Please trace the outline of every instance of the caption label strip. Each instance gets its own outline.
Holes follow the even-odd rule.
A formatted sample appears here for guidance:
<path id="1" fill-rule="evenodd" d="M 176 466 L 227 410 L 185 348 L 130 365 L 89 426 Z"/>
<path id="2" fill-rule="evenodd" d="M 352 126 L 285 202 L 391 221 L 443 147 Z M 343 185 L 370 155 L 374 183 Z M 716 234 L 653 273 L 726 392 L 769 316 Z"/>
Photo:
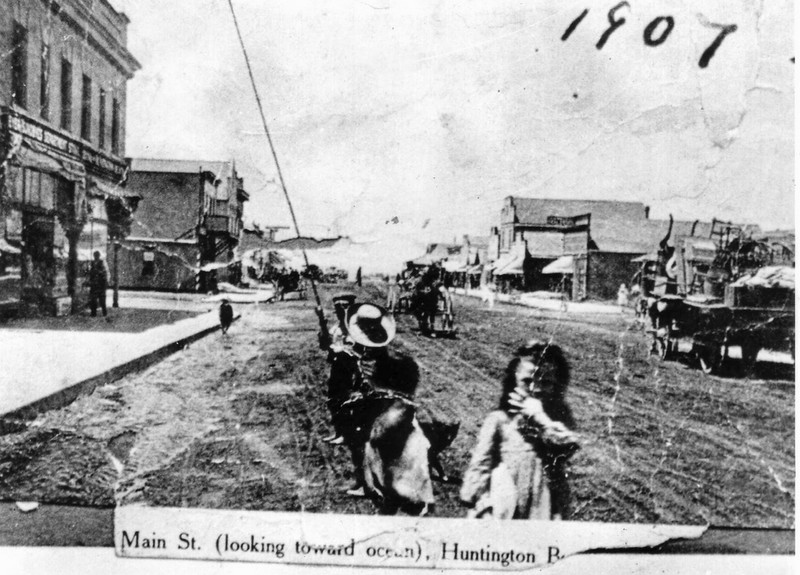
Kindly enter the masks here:
<path id="1" fill-rule="evenodd" d="M 574 554 L 594 549 L 651 547 L 675 538 L 698 538 L 706 529 L 702 526 L 679 526 L 530 521 L 499 521 L 270 512 L 138 507 L 126 506 L 115 510 L 115 548 L 118 556 L 136 558 L 166 558 L 325 565 L 515 570 L 552 564 Z"/>

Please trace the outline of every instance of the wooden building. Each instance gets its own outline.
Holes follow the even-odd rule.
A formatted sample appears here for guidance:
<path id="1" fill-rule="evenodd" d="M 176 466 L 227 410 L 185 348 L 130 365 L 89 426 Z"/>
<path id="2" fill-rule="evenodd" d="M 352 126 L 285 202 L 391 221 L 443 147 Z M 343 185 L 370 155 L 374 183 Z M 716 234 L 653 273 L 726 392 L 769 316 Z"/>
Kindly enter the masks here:
<path id="1" fill-rule="evenodd" d="M 490 245 L 491 268 L 495 281 L 503 292 L 512 289 L 528 291 L 564 291 L 573 299 L 613 299 L 621 283 L 629 284 L 642 265 L 634 259 L 658 249 L 659 242 L 669 232 L 669 221 L 649 219 L 649 208 L 642 203 L 605 200 L 573 200 L 509 197 L 505 199 L 499 226 L 494 228 Z M 710 225 L 702 222 L 674 221 L 671 237 L 707 233 Z"/>
<path id="2" fill-rule="evenodd" d="M 118 258 L 118 271 L 120 286 L 127 289 L 206 292 L 215 290 L 219 281 L 236 281 L 235 251 L 242 233 L 244 204 L 249 198 L 233 161 L 206 161 L 132 158 L 127 188 L 139 195 L 141 200 L 129 237 L 120 243 Z"/>

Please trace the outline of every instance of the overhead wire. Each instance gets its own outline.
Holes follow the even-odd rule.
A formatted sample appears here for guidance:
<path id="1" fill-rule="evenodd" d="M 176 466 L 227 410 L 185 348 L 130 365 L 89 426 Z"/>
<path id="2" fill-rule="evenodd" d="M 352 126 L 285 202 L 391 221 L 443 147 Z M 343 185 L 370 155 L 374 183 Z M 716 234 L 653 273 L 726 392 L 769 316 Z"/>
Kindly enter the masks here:
<path id="1" fill-rule="evenodd" d="M 263 129 L 266 136 L 279 180 L 290 214 L 297 238 L 301 239 L 302 237 L 292 202 L 286 185 L 277 154 L 266 120 L 261 100 L 250 60 L 243 38 L 232 0 L 227 0 L 230 10 L 247 69 L 251 85 L 258 108 Z M 327 328 L 317 287 L 313 277 L 309 273 L 309 280 L 315 300 L 316 310 L 323 336 L 327 336 Z M 301 244 L 301 250 L 306 269 L 310 266 L 306 249 Z"/>

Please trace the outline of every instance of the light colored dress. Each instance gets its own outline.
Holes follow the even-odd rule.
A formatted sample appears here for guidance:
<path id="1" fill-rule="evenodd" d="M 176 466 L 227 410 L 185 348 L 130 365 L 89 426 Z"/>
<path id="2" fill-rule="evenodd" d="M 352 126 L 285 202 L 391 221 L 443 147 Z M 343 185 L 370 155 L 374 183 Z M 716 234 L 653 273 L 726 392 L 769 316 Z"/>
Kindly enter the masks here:
<path id="1" fill-rule="evenodd" d="M 469 467 L 463 477 L 460 499 L 471 507 L 469 517 L 490 517 L 498 519 L 532 519 L 549 520 L 555 517 L 565 517 L 569 503 L 569 490 L 566 481 L 566 462 L 577 447 L 577 437 L 559 422 L 552 422 L 552 430 L 531 425 L 531 420 L 521 415 L 511 415 L 499 409 L 488 415 L 479 433 Z M 559 445 L 555 447 L 563 455 L 555 456 L 540 453 L 547 450 L 551 430 Z"/>

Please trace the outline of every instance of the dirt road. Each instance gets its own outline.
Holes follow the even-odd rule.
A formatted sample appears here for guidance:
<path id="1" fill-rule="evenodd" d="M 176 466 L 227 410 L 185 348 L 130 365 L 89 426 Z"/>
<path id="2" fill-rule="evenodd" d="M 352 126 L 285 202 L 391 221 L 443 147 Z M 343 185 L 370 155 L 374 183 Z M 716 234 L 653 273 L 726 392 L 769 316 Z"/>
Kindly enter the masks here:
<path id="1" fill-rule="evenodd" d="M 488 311 L 475 300 L 458 299 L 458 340 L 430 340 L 419 335 L 409 317 L 400 316 L 396 346 L 416 358 L 423 375 L 417 400 L 427 408 L 463 422 L 458 438 L 442 458 L 446 470 L 457 475 L 465 468 L 479 425 L 498 400 L 500 375 L 514 348 L 531 337 L 551 338 L 565 349 L 574 370 L 569 397 L 584 442 L 571 467 L 576 519 L 631 522 L 708 523 L 715 525 L 792 527 L 794 523 L 795 465 L 794 440 L 794 382 L 790 379 L 747 380 L 709 376 L 676 362 L 662 363 L 648 355 L 649 343 L 641 331 L 630 329 L 630 316 L 574 316 L 501 305 Z M 309 302 L 283 302 L 275 305 L 240 306 L 243 316 L 227 336 L 213 335 L 139 374 L 131 375 L 0 437 L 0 496 L 5 499 L 49 501 L 93 506 L 137 502 L 155 505 L 374 513 L 371 503 L 344 494 L 352 480 L 348 451 L 320 442 L 331 431 L 323 394 L 327 365 L 316 344 L 316 321 Z M 462 516 L 464 512 L 457 500 L 458 485 L 436 483 L 436 516 Z M 362 299 L 379 298 L 376 288 L 363 288 Z"/>

